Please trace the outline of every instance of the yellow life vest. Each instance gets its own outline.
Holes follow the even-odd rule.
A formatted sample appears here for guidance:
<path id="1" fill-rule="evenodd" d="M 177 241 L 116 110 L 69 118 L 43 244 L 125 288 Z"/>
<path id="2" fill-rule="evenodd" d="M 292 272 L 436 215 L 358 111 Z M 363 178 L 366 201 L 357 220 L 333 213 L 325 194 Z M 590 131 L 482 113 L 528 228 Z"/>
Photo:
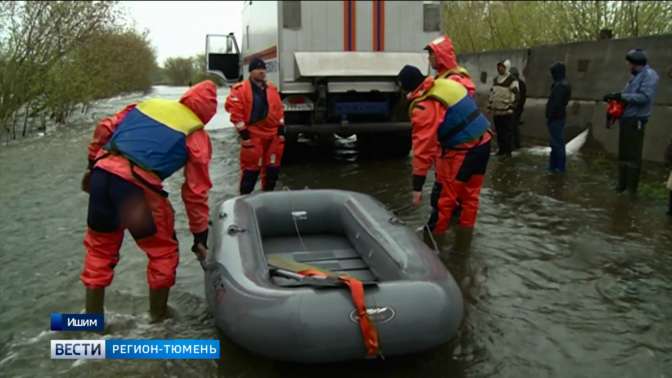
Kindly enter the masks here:
<path id="1" fill-rule="evenodd" d="M 432 87 L 418 98 L 414 99 L 409 107 L 409 117 L 410 117 L 413 109 L 418 103 L 427 99 L 430 98 L 434 99 L 440 102 L 446 107 L 450 107 L 467 96 L 467 91 L 462 84 L 458 83 L 453 80 L 445 79 L 436 79 L 433 83 Z"/>
<path id="2" fill-rule="evenodd" d="M 180 102 L 173 100 L 160 99 L 150 99 L 140 103 L 135 107 L 142 113 L 156 121 L 174 130 L 182 133 L 188 135 L 204 127 L 203 123 L 192 110 Z"/>

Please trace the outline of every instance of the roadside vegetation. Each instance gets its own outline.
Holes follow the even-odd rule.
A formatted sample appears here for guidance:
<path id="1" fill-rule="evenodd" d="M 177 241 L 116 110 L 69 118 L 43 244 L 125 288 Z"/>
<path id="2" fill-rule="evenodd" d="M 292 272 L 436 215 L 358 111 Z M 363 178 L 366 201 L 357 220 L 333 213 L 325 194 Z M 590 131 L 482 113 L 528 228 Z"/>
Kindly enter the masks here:
<path id="1" fill-rule="evenodd" d="M 614 38 L 640 37 L 659 34 L 672 33 L 672 2 L 666 1 L 591 1 L 467 1 L 445 2 L 443 16 L 443 31 L 451 37 L 460 53 L 479 52 L 498 49 L 526 48 L 539 45 L 566 43 L 599 39 L 601 34 L 605 37 L 610 34 Z"/>
<path id="2" fill-rule="evenodd" d="M 217 76 L 207 73 L 206 61 L 204 53 L 189 58 L 173 57 L 166 59 L 158 77 L 157 84 L 183 86 L 196 83 L 208 79 L 213 81 L 219 85 L 223 85 L 223 81 Z"/>
<path id="3" fill-rule="evenodd" d="M 46 124 L 54 122 L 64 124 L 75 111 L 86 111 L 87 105 L 96 100 L 131 92 L 149 91 L 157 70 L 156 58 L 146 33 L 139 33 L 127 25 L 117 3 L 105 1 L 0 1 L 0 135 L 5 140 L 13 140 L 37 130 L 45 130 Z"/>

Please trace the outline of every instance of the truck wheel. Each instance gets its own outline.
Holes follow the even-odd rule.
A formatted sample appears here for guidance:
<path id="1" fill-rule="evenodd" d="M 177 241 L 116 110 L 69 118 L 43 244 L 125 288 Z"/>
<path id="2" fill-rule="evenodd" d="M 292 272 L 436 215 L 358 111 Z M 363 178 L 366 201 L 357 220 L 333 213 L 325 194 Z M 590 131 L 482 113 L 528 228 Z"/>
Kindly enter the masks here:
<path id="1" fill-rule="evenodd" d="M 298 133 L 286 130 L 285 139 L 285 147 L 282 160 L 282 164 L 290 164 L 299 160 L 298 156 L 301 154 L 298 151 L 300 147 L 298 141 Z"/>
<path id="2" fill-rule="evenodd" d="M 363 133 L 357 134 L 357 145 L 361 156 L 374 157 L 407 157 L 411 148 L 411 136 L 410 131 L 407 132 L 396 132 L 374 133 Z"/>
<path id="3" fill-rule="evenodd" d="M 390 133 L 386 134 L 384 139 L 387 147 L 387 151 L 390 156 L 397 157 L 406 157 L 409 155 L 411 148 L 411 135 L 410 131 L 408 132 L 398 132 Z"/>

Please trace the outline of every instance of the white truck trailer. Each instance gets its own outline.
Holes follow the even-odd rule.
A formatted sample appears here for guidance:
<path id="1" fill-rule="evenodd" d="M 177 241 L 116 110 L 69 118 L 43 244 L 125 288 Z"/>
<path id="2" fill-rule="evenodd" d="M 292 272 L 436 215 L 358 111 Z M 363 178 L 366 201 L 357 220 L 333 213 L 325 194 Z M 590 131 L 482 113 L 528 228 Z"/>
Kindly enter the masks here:
<path id="1" fill-rule="evenodd" d="M 242 40 L 240 46 L 232 33 L 225 35 L 207 35 L 206 40 L 206 57 L 209 72 L 219 75 L 230 83 L 248 78 L 247 65 L 253 57 L 259 57 L 266 61 L 269 80 L 278 87 L 285 107 L 285 123 L 287 127 L 289 144 L 300 134 L 307 137 L 357 134 L 358 144 L 365 146 L 371 144 L 396 154 L 407 154 L 410 148 L 410 126 L 407 115 L 407 104 L 396 82 L 396 75 L 405 64 L 412 64 L 429 74 L 430 68 L 423 47 L 440 34 L 441 5 L 434 1 L 364 1 L 345 0 L 341 1 L 244 1 Z M 218 41 L 223 49 L 214 48 Z"/>

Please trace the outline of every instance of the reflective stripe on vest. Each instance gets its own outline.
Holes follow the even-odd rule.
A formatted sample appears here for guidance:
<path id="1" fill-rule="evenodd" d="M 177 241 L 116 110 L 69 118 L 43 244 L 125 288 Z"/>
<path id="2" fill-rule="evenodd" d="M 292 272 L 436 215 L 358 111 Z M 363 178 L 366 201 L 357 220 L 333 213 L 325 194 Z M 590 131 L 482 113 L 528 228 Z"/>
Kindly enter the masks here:
<path id="1" fill-rule="evenodd" d="M 438 129 L 438 133 L 437 137 L 442 147 L 449 148 L 471 141 L 479 139 L 490 126 L 488 121 L 480 112 L 476 103 L 467 93 L 466 88 L 461 84 L 449 79 L 437 79 L 429 90 L 423 95 L 414 100 L 410 107 L 411 111 L 416 104 L 429 98 L 436 100 L 442 103 L 447 109 L 445 116 Z"/>
<path id="2" fill-rule="evenodd" d="M 109 151 L 122 155 L 134 164 L 159 176 L 162 180 L 168 177 L 181 168 L 186 164 L 188 153 L 186 145 L 186 139 L 188 135 L 202 128 L 203 124 L 190 109 L 176 101 L 154 99 L 143 102 L 130 111 L 119 125 L 104 148 Z"/>

